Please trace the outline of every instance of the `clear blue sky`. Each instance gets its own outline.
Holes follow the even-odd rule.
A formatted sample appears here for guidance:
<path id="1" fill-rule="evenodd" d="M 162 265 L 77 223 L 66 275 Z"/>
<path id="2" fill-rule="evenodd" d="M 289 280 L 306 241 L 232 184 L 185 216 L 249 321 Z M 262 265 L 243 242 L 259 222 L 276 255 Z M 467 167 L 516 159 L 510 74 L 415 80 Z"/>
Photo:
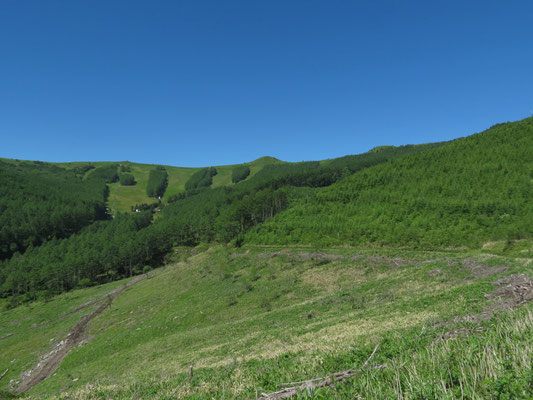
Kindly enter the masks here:
<path id="1" fill-rule="evenodd" d="M 0 2 L 0 157 L 54 161 L 94 160 L 120 160 L 188 166 L 201 166 L 246 162 L 267 154 L 288 161 L 315 160 L 363 152 L 377 145 L 417 143 L 445 140 L 478 132 L 497 122 L 524 118 L 533 114 L 533 1 L 269 1 L 242 0 L 140 1 L 31 1 L 17 0 Z"/>

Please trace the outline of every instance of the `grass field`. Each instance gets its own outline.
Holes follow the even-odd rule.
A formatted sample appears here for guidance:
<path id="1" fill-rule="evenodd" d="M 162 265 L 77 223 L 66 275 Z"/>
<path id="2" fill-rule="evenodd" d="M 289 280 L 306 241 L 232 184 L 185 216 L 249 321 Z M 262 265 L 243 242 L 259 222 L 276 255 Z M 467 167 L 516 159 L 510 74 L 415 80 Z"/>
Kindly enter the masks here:
<path id="1" fill-rule="evenodd" d="M 237 250 L 223 246 L 193 250 L 200 253 L 186 259 L 191 250 L 176 249 L 173 262 L 122 294 L 89 325 L 88 344 L 73 349 L 53 376 L 33 388 L 27 395 L 33 398 L 77 398 L 96 399 L 119 398 L 255 398 L 256 394 L 277 390 L 277 384 L 322 376 L 363 364 L 377 343 L 381 344 L 372 363 L 386 366 L 365 371 L 364 378 L 338 387 L 316 390 L 315 398 L 332 398 L 340 392 L 350 398 L 384 398 L 388 396 L 408 398 L 461 398 L 461 390 L 468 391 L 466 398 L 481 398 L 497 390 L 514 390 L 513 398 L 527 396 L 504 379 L 527 384 L 530 373 L 533 318 L 530 305 L 503 315 L 498 314 L 498 300 L 485 297 L 499 288 L 494 283 L 505 277 L 531 273 L 532 259 L 497 256 L 486 252 L 385 250 L 251 247 Z M 71 292 L 46 302 L 33 303 L 0 313 L 0 336 L 14 335 L 0 341 L 0 371 L 10 370 L 1 384 L 3 388 L 27 369 L 74 325 L 91 307 L 75 312 L 76 307 L 108 292 L 122 282 Z M 490 370 L 477 354 L 490 349 Z M 195 371 L 192 379 L 187 375 L 191 364 Z M 373 390 L 383 396 L 370 396 Z"/>

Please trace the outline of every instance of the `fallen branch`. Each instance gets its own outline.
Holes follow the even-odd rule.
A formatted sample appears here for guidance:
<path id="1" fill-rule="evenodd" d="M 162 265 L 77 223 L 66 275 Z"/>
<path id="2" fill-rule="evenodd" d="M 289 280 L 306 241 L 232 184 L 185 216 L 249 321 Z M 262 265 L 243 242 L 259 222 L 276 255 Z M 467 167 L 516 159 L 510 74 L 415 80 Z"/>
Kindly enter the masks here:
<path id="1" fill-rule="evenodd" d="M 7 334 L 4 336 L 0 338 L 0 340 L 3 340 L 10 337 L 14 335 L 13 333 L 8 333 L 10 334 Z"/>
<path id="2" fill-rule="evenodd" d="M 0 380 L 6 375 L 9 370 L 10 369 L 6 369 L 2 374 L 1 376 L 0 374 Z"/>
<path id="3" fill-rule="evenodd" d="M 306 390 L 309 392 L 311 389 L 335 385 L 333 384 L 341 382 L 347 379 L 351 378 L 366 368 L 373 357 L 379 348 L 379 343 L 374 349 L 370 356 L 360 368 L 347 370 L 342 372 L 334 373 L 327 377 L 317 378 L 304 381 L 285 383 L 278 385 L 280 387 L 286 387 L 279 391 L 266 394 L 264 392 L 257 400 L 266 400 L 270 399 L 275 400 L 286 399 L 295 396 L 300 391 Z"/>

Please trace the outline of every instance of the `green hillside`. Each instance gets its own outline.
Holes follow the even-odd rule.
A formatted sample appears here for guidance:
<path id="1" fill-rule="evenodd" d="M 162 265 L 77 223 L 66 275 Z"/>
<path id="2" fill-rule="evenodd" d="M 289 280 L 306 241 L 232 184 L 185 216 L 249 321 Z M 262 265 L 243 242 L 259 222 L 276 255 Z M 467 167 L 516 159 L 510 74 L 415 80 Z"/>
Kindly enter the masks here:
<path id="1" fill-rule="evenodd" d="M 120 279 L 163 264 L 166 256 L 175 245 L 193 246 L 203 242 L 242 243 L 243 235 L 250 229 L 263 223 L 298 200 L 353 173 L 380 163 L 438 147 L 441 143 L 423 145 L 394 147 L 328 161 L 327 163 L 312 162 L 268 164 L 272 159 L 259 159 L 263 166 L 255 174 L 235 184 L 212 187 L 213 180 L 223 169 L 235 170 L 235 166 L 203 168 L 192 174 L 185 183 L 186 191 L 170 197 L 165 203 L 155 199 L 152 205 L 135 205 L 136 210 L 142 212 L 119 214 L 111 221 L 93 224 L 63 240 L 55 238 L 18 256 L 5 261 L 0 270 L 0 296 L 9 296 L 11 305 L 41 297 L 48 297 L 79 287 L 85 287 Z M 120 174 L 127 173 L 138 184 L 123 186 L 129 190 L 141 184 L 142 180 L 132 164 L 101 163 L 96 165 L 69 165 L 70 170 L 86 174 L 78 182 L 114 182 L 120 179 Z M 157 166 L 148 170 L 147 186 L 159 196 L 168 184 L 170 167 Z"/>
<path id="2" fill-rule="evenodd" d="M 334 390 L 326 388 L 315 391 L 317 398 L 348 398 L 361 397 L 395 398 L 401 393 L 407 398 L 461 398 L 461 389 L 467 398 L 490 398 L 502 392 L 524 399 L 532 394 L 527 385 L 531 376 L 533 317 L 531 306 L 520 308 L 507 316 L 496 314 L 504 305 L 508 309 L 520 306 L 520 301 L 509 302 L 515 292 L 500 292 L 506 281 L 520 283 L 521 274 L 531 272 L 531 260 L 457 251 L 435 252 L 416 252 L 404 250 L 375 251 L 348 249 L 249 248 L 237 250 L 222 246 L 208 249 L 177 249 L 173 256 L 183 261 L 173 261 L 122 293 L 90 323 L 84 335 L 85 343 L 71 350 L 53 375 L 29 391 L 24 398 L 129 399 L 133 398 L 250 399 L 260 394 L 278 390 L 278 384 L 323 376 L 363 365 L 375 347 L 380 344 L 370 365 L 383 367 L 366 369 L 360 379 L 351 380 Z M 35 302 L 0 313 L 0 371 L 9 370 L 0 387 L 16 387 L 22 373 L 34 367 L 38 358 L 61 344 L 73 326 L 110 297 L 105 294 L 121 287 L 122 281 L 102 286 L 70 292 L 46 302 Z M 468 360 L 464 368 L 451 360 Z M 188 376 L 190 364 L 193 368 L 193 377 Z"/>
<path id="3" fill-rule="evenodd" d="M 161 165 L 136 163 L 127 161 L 121 162 L 80 162 L 58 163 L 54 164 L 65 168 L 70 169 L 88 165 L 97 166 L 102 166 L 115 164 L 127 167 L 136 180 L 136 184 L 132 186 L 122 186 L 119 181 L 108 184 L 110 191 L 108 201 L 108 206 L 112 213 L 121 212 L 130 212 L 132 206 L 144 203 L 149 204 L 156 200 L 148 196 L 146 191 L 150 172 Z M 190 177 L 202 168 L 191 168 L 162 165 L 168 173 L 168 186 L 162 198 L 165 201 L 172 196 L 181 193 L 185 191 L 185 184 Z M 220 166 L 216 167 L 219 173 L 213 179 L 212 187 L 226 186 L 232 184 L 231 179 L 232 170 L 239 165 L 245 165 L 249 166 L 251 171 L 250 176 L 251 177 L 266 165 L 281 163 L 283 162 L 272 157 L 263 157 L 249 163 L 232 165 Z"/>
<path id="4" fill-rule="evenodd" d="M 266 156 L 248 164 L 188 168 L 119 162 L 49 164 L 11 160 L 0 161 L 1 215 L 5 222 L 3 238 L 11 238 L 20 226 L 32 235 L 41 223 L 52 230 L 35 242 L 12 250 L 0 263 L 0 398 L 59 399 L 277 399 L 294 394 L 294 398 L 511 399 L 532 399 L 533 391 L 533 117 L 521 121 L 497 125 L 481 133 L 443 143 L 377 147 L 368 152 L 329 160 L 287 163 Z M 47 209 L 55 215 L 52 227 L 42 216 Z M 85 213 L 91 205 L 101 212 L 100 219 Z M 106 199 L 113 217 L 103 212 Z M 74 230 L 66 222 L 79 221 Z"/>
<path id="5" fill-rule="evenodd" d="M 440 248 L 450 246 L 480 247 L 490 241 L 510 241 L 523 238 L 533 238 L 533 117 L 518 122 L 499 124 L 484 132 L 450 142 L 438 148 L 400 158 L 359 172 L 300 200 L 287 210 L 256 228 L 246 236 L 246 242 L 268 244 L 316 244 L 329 245 L 352 244 L 427 247 Z"/>

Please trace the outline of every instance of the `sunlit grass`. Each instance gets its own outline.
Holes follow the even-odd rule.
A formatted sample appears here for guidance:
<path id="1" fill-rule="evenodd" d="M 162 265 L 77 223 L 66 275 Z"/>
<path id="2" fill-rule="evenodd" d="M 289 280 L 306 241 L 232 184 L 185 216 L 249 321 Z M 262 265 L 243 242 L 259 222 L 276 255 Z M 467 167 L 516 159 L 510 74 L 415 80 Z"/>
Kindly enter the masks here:
<path id="1" fill-rule="evenodd" d="M 91 323 L 88 334 L 89 343 L 72 350 L 54 375 L 30 391 L 35 398 L 65 394 L 62 398 L 170 398 L 191 396 L 195 398 L 251 398 L 258 391 L 273 391 L 281 383 L 322 376 L 362 363 L 377 342 L 382 343 L 375 361 L 388 364 L 386 369 L 365 372 L 365 384 L 348 384 L 338 389 L 349 398 L 359 395 L 370 399 L 372 387 L 387 393 L 418 393 L 423 381 L 428 381 L 447 394 L 452 384 L 441 385 L 439 372 L 425 365 L 434 358 L 432 351 L 439 354 L 435 367 L 447 368 L 443 361 L 453 345 L 439 339 L 444 331 L 454 329 L 454 318 L 481 311 L 488 301 L 484 295 L 494 290 L 493 282 L 501 276 L 529 271 L 528 266 L 512 258 L 491 257 L 488 269 L 504 264 L 508 269 L 479 280 L 460 262 L 465 259 L 488 260 L 485 254 L 459 252 L 418 252 L 406 250 L 310 249 L 291 249 L 255 247 L 237 250 L 223 246 L 209 249 L 183 262 L 176 262 L 158 270 L 153 278 L 140 282 L 119 296 L 114 303 Z M 32 312 L 24 306 L 3 312 L 2 319 L 17 321 L 27 318 L 20 328 L 33 324 L 41 310 L 55 308 L 59 317 L 75 305 L 60 297 L 44 304 L 34 304 Z M 28 350 L 23 363 L 15 365 L 10 379 L 27 369 L 38 353 L 46 349 L 49 338 L 34 331 L 16 341 Z M 52 337 L 61 337 L 83 312 L 62 323 L 52 314 L 46 316 Z M 78 305 L 113 287 L 107 285 L 87 291 L 74 291 L 64 296 L 75 296 Z M 483 391 L 495 375 L 486 373 L 473 363 L 474 373 L 484 377 Z M 14 358 L 19 349 L 7 347 L 0 340 L 0 352 Z M 459 336 L 453 343 L 466 343 L 458 351 L 469 351 L 469 339 Z M 523 343 L 517 342 L 512 351 L 524 351 Z M 194 379 L 188 380 L 189 365 L 194 367 Z M 499 333 L 509 336 L 502 322 Z M 519 364 L 531 358 L 526 351 Z M 329 398 L 332 392 L 326 391 L 317 395 Z M 424 370 L 415 369 L 419 362 Z"/>

